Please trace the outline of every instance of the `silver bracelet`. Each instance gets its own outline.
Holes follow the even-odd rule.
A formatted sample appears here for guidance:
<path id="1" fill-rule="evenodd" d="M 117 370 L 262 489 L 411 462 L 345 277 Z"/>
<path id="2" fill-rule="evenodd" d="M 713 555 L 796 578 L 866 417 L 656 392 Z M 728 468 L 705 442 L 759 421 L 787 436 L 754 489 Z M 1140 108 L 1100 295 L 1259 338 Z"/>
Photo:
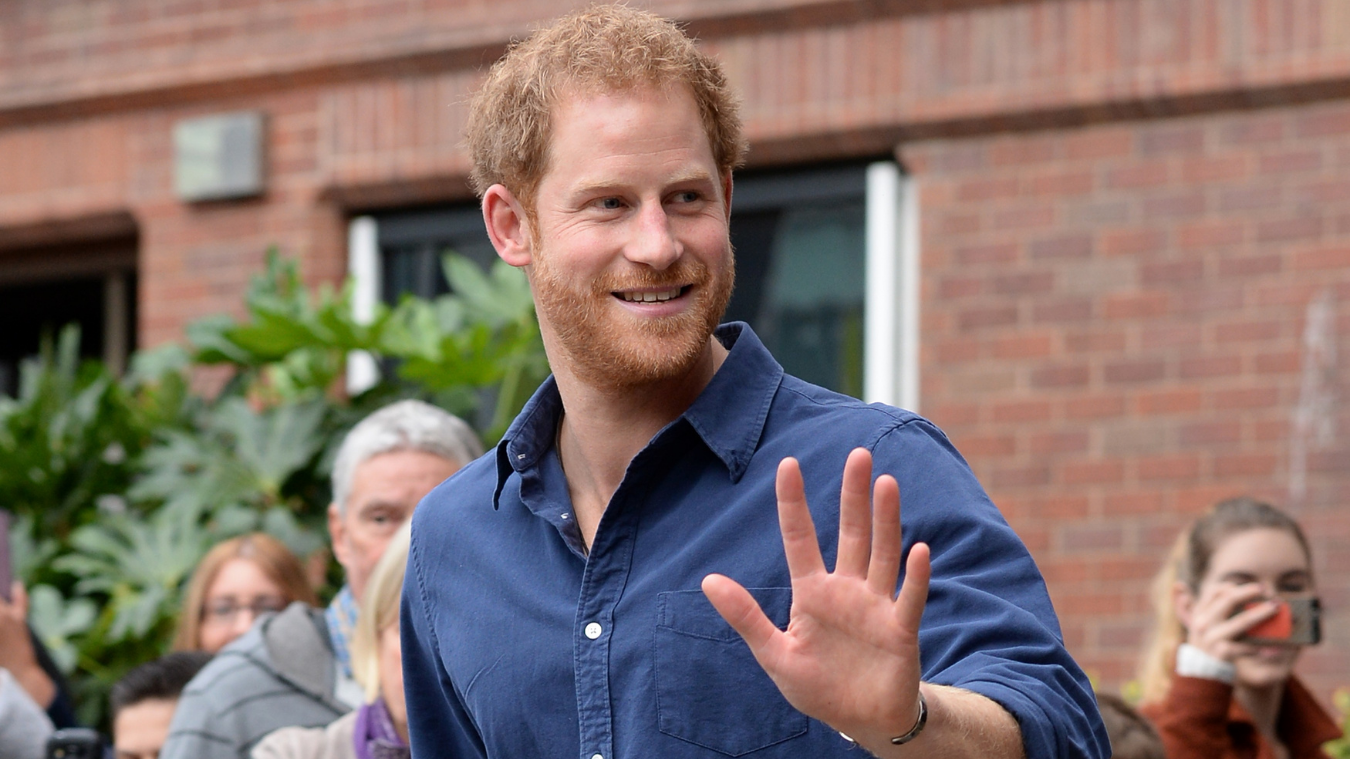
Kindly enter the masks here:
<path id="1" fill-rule="evenodd" d="M 920 689 L 918 696 L 919 713 L 913 727 L 904 734 L 890 739 L 892 745 L 903 745 L 917 738 L 926 725 L 928 714 L 925 697 Z M 847 734 L 840 731 L 839 735 L 848 742 L 856 745 L 856 741 Z"/>
<path id="2" fill-rule="evenodd" d="M 926 725 L 928 714 L 928 710 L 926 704 L 926 700 L 921 690 L 918 693 L 918 701 L 919 713 L 915 723 L 911 729 L 902 735 L 894 737 L 890 739 L 891 744 L 896 745 L 903 745 L 913 740 L 919 736 Z"/>

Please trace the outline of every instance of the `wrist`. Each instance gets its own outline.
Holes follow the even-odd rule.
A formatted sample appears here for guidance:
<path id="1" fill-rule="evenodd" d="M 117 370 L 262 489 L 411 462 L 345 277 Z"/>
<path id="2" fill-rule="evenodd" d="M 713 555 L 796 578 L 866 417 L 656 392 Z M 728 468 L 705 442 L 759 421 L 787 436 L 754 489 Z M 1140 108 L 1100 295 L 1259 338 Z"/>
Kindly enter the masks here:
<path id="1" fill-rule="evenodd" d="M 893 747 L 905 745 L 918 738 L 927 725 L 929 713 L 927 699 L 922 688 L 918 689 L 912 718 L 907 722 L 903 720 L 888 720 L 886 726 L 868 726 L 857 730 L 854 734 L 859 737 L 855 739 L 848 734 L 840 731 L 840 735 L 849 741 L 869 749 L 875 754 L 877 748 Z"/>
<path id="2" fill-rule="evenodd" d="M 1212 680 L 1230 684 L 1234 683 L 1236 672 L 1233 664 L 1213 656 L 1199 648 L 1187 643 L 1182 643 L 1177 647 L 1175 673 L 1180 676 Z"/>
<path id="3" fill-rule="evenodd" d="M 45 710 L 55 701 L 56 689 L 54 681 L 41 667 L 35 663 L 10 672 L 14 679 L 24 690 L 32 700 Z"/>

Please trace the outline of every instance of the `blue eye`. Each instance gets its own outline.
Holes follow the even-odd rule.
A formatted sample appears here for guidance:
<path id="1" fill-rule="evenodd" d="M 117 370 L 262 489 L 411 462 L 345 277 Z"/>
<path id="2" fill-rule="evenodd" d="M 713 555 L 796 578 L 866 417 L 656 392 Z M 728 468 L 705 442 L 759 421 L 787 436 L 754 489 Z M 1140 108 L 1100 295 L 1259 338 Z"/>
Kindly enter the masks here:
<path id="1" fill-rule="evenodd" d="M 617 210 L 622 207 L 622 202 L 617 198 L 605 198 L 600 201 L 601 208 L 608 210 Z"/>

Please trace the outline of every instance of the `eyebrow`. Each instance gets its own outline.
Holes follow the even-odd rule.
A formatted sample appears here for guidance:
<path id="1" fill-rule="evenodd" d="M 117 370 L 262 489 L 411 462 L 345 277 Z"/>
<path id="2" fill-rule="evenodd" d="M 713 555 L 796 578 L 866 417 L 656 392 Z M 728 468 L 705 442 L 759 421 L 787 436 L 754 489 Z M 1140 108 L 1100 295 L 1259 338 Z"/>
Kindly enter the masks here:
<path id="1" fill-rule="evenodd" d="M 710 174 L 702 170 L 694 170 L 678 174 L 666 181 L 666 185 L 679 185 L 701 183 L 716 186 L 718 185 Z M 570 193 L 574 196 L 579 196 L 605 193 L 610 192 L 621 186 L 624 183 L 611 181 L 592 181 L 577 185 Z"/>

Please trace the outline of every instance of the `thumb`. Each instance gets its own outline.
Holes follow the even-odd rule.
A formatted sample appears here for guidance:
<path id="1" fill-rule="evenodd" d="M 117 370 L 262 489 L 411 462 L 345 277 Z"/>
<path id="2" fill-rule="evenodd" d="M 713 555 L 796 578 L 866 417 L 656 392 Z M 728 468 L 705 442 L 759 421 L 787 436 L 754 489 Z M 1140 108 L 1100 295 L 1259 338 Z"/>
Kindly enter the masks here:
<path id="1" fill-rule="evenodd" d="M 752 595 L 740 584 L 720 574 L 709 574 L 702 582 L 703 591 L 713 606 L 734 630 L 741 635 L 757 658 L 761 658 L 761 651 L 770 645 L 776 636 L 782 633 L 764 613 Z"/>
<path id="2" fill-rule="evenodd" d="M 11 603 L 19 619 L 26 621 L 28 616 L 29 604 L 28 596 L 22 582 L 16 580 L 12 583 L 11 590 Z"/>

